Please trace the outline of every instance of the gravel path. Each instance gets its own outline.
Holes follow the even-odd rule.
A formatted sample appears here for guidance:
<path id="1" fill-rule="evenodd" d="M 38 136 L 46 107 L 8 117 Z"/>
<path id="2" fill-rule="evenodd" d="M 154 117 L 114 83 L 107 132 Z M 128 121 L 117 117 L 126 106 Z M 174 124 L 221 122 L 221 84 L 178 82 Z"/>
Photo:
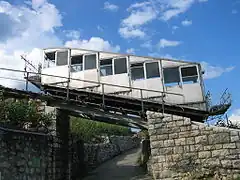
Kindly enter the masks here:
<path id="1" fill-rule="evenodd" d="M 140 151 L 139 149 L 134 149 L 114 158 L 115 159 L 110 160 L 103 164 L 95 170 L 87 177 L 83 180 L 152 180 L 151 178 L 146 175 L 145 174 L 141 168 L 136 164 Z"/>

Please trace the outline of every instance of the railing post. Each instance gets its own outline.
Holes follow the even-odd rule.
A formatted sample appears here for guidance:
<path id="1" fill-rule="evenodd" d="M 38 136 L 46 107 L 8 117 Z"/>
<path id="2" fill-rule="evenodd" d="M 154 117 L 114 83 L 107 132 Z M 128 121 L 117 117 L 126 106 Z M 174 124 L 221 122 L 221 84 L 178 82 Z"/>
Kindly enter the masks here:
<path id="1" fill-rule="evenodd" d="M 162 114 L 164 117 L 164 96 L 163 92 L 161 92 L 162 106 Z"/>
<path id="2" fill-rule="evenodd" d="M 67 100 L 69 100 L 69 88 L 70 78 L 68 78 L 67 85 Z"/>
<path id="3" fill-rule="evenodd" d="M 103 108 L 105 108 L 105 95 L 104 88 L 104 84 L 102 84 L 102 98 Z"/>
<path id="4" fill-rule="evenodd" d="M 140 89 L 141 99 L 141 104 L 142 114 L 144 114 L 144 107 L 143 98 L 143 94 L 142 89 Z"/>
<path id="5" fill-rule="evenodd" d="M 26 83 L 26 88 L 25 86 L 27 92 L 28 90 L 28 84 L 29 72 L 27 72 Z"/>

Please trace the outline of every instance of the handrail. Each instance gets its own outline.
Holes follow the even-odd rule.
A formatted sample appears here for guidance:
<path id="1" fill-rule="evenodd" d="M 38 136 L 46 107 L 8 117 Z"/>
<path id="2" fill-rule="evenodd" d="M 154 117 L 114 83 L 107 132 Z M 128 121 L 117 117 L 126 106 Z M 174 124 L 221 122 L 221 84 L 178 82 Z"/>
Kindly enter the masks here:
<path id="1" fill-rule="evenodd" d="M 154 90 L 152 90 L 141 88 L 131 87 L 120 85 L 105 83 L 98 82 L 89 80 L 85 80 L 73 78 L 70 78 L 71 81 L 72 80 L 80 81 L 84 82 L 93 83 L 99 85 L 109 86 L 125 88 L 130 89 L 143 91 L 159 93 L 166 94 L 171 94 L 181 96 L 185 96 L 182 94 L 170 92 L 166 92 Z M 14 72 L 27 73 L 37 75 L 53 77 L 66 79 L 66 80 L 70 79 L 67 77 L 53 75 L 45 74 L 34 72 L 20 70 L 5 68 L 0 68 L 0 70 L 10 71 Z"/>

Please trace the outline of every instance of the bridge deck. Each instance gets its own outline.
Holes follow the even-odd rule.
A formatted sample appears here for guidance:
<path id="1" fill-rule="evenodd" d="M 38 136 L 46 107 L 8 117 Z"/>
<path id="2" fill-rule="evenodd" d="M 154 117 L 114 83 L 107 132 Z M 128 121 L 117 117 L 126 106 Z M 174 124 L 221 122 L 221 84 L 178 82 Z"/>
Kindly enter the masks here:
<path id="1" fill-rule="evenodd" d="M 205 111 L 188 107 L 163 103 L 137 99 L 124 97 L 118 95 L 108 94 L 103 94 L 96 92 L 92 92 L 84 90 L 77 90 L 69 89 L 69 93 L 65 88 L 54 87 L 45 85 L 41 87 L 47 94 L 31 92 L 27 91 L 8 88 L 4 87 L 0 87 L 0 92 L 1 90 L 4 96 L 20 98 L 31 98 L 40 99 L 46 101 L 51 106 L 56 106 L 70 111 L 73 110 L 80 110 L 82 106 L 87 107 L 90 109 L 94 108 L 101 111 L 107 112 L 112 111 L 117 112 L 123 115 L 132 114 L 132 115 L 141 116 L 143 120 L 145 117 L 145 112 L 148 111 L 164 112 L 164 113 L 176 115 L 191 118 L 197 121 L 201 121 L 206 118 L 210 114 L 206 111 Z M 66 97 L 68 93 L 68 98 Z"/>

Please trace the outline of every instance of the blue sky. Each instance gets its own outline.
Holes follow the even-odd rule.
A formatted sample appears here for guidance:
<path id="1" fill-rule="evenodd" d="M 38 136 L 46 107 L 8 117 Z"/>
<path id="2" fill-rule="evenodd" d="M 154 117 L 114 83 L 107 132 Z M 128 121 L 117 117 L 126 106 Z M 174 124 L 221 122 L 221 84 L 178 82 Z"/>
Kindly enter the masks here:
<path id="1" fill-rule="evenodd" d="M 94 0 L 73 0 L 69 1 L 63 0 L 34 0 L 30 1 L 22 0 L 12 0 L 8 1 L 0 1 L 0 19 L 2 27 L 0 31 L 0 54 L 2 58 L 0 61 L 0 67 L 11 67 L 22 69 L 24 64 L 20 60 L 19 55 L 24 53 L 36 63 L 38 62 L 39 48 L 54 46 L 67 46 L 119 52 L 125 53 L 126 52 L 141 55 L 147 55 L 159 57 L 166 57 L 191 61 L 201 62 L 206 72 L 205 77 L 206 90 L 212 91 L 214 101 L 217 101 L 223 91 L 228 87 L 233 97 L 233 105 L 229 113 L 234 121 L 240 118 L 240 86 L 236 79 L 239 77 L 240 57 L 240 48 L 239 44 L 240 40 L 240 0 L 162 0 L 130 1 L 108 0 L 110 1 Z M 8 85 L 11 82 L 3 82 Z"/>

